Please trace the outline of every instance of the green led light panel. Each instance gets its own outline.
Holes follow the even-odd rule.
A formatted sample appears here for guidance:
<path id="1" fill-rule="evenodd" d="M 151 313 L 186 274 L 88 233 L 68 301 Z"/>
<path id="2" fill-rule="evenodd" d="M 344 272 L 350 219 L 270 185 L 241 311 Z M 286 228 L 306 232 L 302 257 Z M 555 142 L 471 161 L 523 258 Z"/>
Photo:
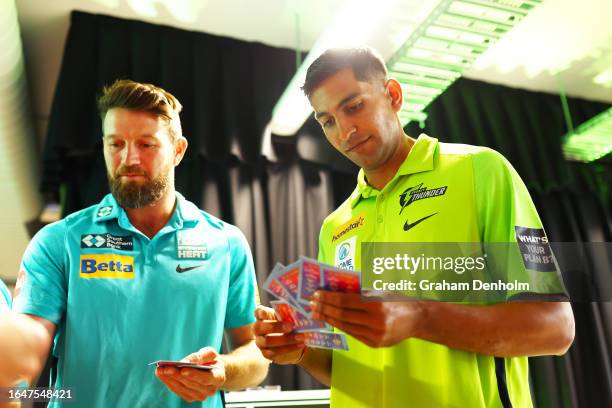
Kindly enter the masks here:
<path id="1" fill-rule="evenodd" d="M 591 162 L 599 159 L 607 155 L 612 152 L 612 108 L 610 108 L 582 124 L 572 133 L 565 135 L 563 145 L 563 152 L 566 159 L 572 161 Z"/>
<path id="2" fill-rule="evenodd" d="M 422 24 L 417 27 L 403 45 L 387 62 L 389 74 L 400 82 L 404 91 L 405 103 L 399 115 L 404 126 L 412 121 L 423 123 L 426 118 L 425 108 L 457 79 L 494 43 L 509 31 L 543 0 L 442 0 Z"/>

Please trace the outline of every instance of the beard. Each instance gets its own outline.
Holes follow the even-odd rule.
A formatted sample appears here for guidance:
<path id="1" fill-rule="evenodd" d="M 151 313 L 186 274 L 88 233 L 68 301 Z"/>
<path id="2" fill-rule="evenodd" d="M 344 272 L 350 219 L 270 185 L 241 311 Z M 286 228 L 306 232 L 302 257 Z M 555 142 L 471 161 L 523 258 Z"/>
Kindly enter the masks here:
<path id="1" fill-rule="evenodd" d="M 169 169 L 164 169 L 159 176 L 152 178 L 142 169 L 138 166 L 122 166 L 116 172 L 114 176 L 107 172 L 109 187 L 112 194 L 119 205 L 125 208 L 142 208 L 151 204 L 161 199 L 168 190 L 169 184 Z M 121 176 L 125 174 L 142 174 L 145 180 L 143 183 L 132 181 L 123 181 Z"/>

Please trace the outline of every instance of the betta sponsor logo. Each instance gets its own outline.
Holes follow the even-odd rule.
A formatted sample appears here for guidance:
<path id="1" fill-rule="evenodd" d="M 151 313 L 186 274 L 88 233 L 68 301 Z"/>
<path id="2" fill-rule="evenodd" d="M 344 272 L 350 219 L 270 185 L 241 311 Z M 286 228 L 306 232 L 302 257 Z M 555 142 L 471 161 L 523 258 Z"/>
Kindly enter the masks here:
<path id="1" fill-rule="evenodd" d="M 134 258 L 131 256 L 127 256 L 112 254 L 85 254 L 80 256 L 80 278 L 100 278 L 123 279 L 134 279 Z"/>

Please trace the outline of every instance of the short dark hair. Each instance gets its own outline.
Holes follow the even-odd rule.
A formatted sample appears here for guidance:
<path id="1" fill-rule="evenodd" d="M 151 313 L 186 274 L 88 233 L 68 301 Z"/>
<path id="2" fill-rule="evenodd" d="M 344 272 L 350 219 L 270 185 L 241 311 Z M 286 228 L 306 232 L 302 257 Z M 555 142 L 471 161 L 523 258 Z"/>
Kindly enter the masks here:
<path id="1" fill-rule="evenodd" d="M 161 88 L 151 84 L 137 82 L 127 79 L 117 80 L 110 86 L 104 87 L 102 95 L 98 99 L 97 104 L 102 123 L 108 111 L 114 108 L 122 108 L 137 111 L 141 111 L 150 113 L 162 119 L 168 126 L 170 135 L 173 141 L 182 135 L 179 113 L 182 109 L 182 105 L 175 96 Z"/>
<path id="2" fill-rule="evenodd" d="M 342 48 L 328 49 L 317 58 L 308 68 L 305 81 L 302 88 L 308 99 L 321 82 L 343 69 L 350 68 L 358 81 L 368 81 L 379 75 L 384 82 L 387 78 L 387 70 L 384 61 L 377 52 L 368 47 L 359 47 L 357 48 Z"/>

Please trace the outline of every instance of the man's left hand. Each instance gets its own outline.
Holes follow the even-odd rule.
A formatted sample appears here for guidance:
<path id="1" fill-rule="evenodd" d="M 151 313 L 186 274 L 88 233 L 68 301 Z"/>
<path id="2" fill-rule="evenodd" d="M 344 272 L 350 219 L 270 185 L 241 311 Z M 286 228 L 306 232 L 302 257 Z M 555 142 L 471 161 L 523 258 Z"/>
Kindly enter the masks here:
<path id="1" fill-rule="evenodd" d="M 371 347 L 389 347 L 416 335 L 424 314 L 422 304 L 416 301 L 363 301 L 361 294 L 335 292 L 319 290 L 314 295 L 311 305 L 313 309 L 312 315 L 313 319 L 322 320 L 341 330 Z"/>
<path id="2" fill-rule="evenodd" d="M 181 361 L 196 363 L 203 365 L 212 365 L 212 370 L 207 371 L 191 368 L 163 367 L 158 367 L 155 372 L 156 376 L 173 392 L 188 402 L 203 401 L 217 392 L 219 388 L 223 386 L 226 380 L 225 367 L 222 360 L 214 349 L 210 347 L 205 347 L 195 353 L 190 354 Z"/>

